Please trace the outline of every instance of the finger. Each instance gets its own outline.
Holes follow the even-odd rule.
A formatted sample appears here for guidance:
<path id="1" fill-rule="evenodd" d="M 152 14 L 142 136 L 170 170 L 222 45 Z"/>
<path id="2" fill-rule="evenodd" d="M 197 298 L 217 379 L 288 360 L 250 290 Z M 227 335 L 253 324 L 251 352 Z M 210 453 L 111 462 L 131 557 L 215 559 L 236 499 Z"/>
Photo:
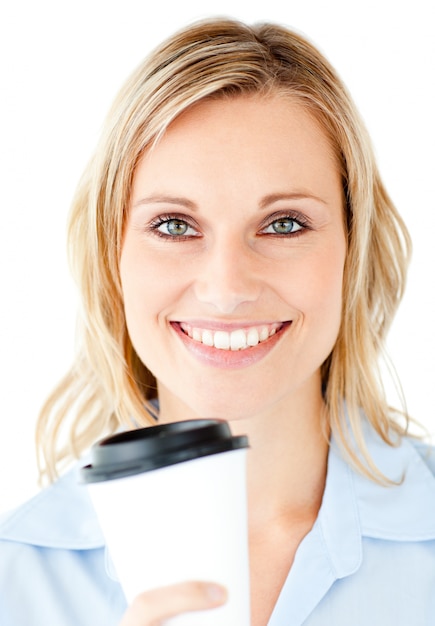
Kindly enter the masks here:
<path id="1" fill-rule="evenodd" d="M 163 620 L 184 612 L 211 609 L 220 606 L 225 603 L 227 596 L 226 589 L 214 583 L 198 582 L 186 582 L 145 592 L 136 597 L 125 614 L 120 626 L 158 626 Z"/>

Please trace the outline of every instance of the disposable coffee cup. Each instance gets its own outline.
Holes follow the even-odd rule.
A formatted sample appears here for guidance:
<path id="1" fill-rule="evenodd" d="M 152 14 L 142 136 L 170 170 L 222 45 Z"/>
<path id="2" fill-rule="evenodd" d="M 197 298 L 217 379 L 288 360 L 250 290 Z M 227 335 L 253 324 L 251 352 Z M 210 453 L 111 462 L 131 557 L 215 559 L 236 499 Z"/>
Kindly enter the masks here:
<path id="1" fill-rule="evenodd" d="M 105 538 L 110 559 L 129 603 L 141 592 L 189 580 L 212 581 L 223 585 L 228 591 L 228 601 L 224 606 L 206 611 L 192 612 L 169 619 L 165 624 L 176 626 L 250 626 L 250 614 L 246 479 L 247 436 L 232 436 L 228 423 L 220 420 L 190 420 L 129 431 L 103 439 L 91 448 L 91 464 L 81 468 L 81 481 L 86 483 Z"/>

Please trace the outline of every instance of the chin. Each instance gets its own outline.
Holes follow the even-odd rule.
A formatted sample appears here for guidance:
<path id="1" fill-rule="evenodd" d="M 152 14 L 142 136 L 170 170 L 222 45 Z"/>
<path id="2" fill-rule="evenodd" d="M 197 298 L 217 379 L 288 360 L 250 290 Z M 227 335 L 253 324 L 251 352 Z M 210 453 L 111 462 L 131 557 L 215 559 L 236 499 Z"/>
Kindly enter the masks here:
<path id="1" fill-rule="evenodd" d="M 230 395 L 221 392 L 216 394 L 215 399 L 210 395 L 202 400 L 197 397 L 187 404 L 194 414 L 199 418 L 208 418 L 221 419 L 227 421 L 236 421 L 250 418 L 267 408 L 262 404 L 260 399 L 250 397 L 244 392 L 234 395 Z M 227 400 L 231 396 L 231 401 Z"/>

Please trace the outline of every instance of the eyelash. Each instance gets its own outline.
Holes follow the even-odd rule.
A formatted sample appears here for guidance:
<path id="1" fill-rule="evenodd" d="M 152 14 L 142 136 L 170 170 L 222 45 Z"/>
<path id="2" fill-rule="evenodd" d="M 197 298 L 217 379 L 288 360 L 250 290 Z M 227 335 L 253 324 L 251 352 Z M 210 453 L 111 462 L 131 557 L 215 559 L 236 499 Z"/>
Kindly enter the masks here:
<path id="1" fill-rule="evenodd" d="M 260 236 L 270 236 L 280 238 L 294 238 L 300 236 L 307 230 L 312 230 L 310 222 L 306 216 L 298 212 L 277 212 L 268 217 L 267 221 L 264 222 L 259 231 Z M 173 221 L 181 222 L 189 228 L 199 231 L 198 225 L 185 215 L 168 213 L 160 215 L 153 219 L 146 227 L 146 231 L 165 239 L 169 239 L 173 241 L 179 241 L 188 240 L 193 238 L 200 237 L 200 234 L 192 235 L 193 234 L 185 235 L 172 235 L 158 230 L 163 225 Z M 291 221 L 299 227 L 298 230 L 287 233 L 267 233 L 262 232 L 277 222 Z"/>
<path id="2" fill-rule="evenodd" d="M 182 241 L 194 237 L 198 237 L 201 235 L 171 235 L 158 230 L 163 225 L 173 221 L 181 222 L 186 224 L 188 228 L 198 230 L 198 226 L 190 220 L 185 217 L 187 216 L 180 214 L 162 214 L 153 219 L 146 227 L 146 231 L 154 234 L 159 237 L 176 241 Z"/>
<path id="3" fill-rule="evenodd" d="M 283 222 L 287 220 L 294 223 L 299 227 L 298 230 L 287 233 L 263 233 L 263 236 L 271 236 L 281 238 L 294 238 L 302 235 L 305 231 L 312 230 L 311 222 L 305 215 L 295 211 L 287 212 L 277 212 L 269 216 L 265 224 L 261 227 L 260 232 L 263 231 L 277 222 Z"/>

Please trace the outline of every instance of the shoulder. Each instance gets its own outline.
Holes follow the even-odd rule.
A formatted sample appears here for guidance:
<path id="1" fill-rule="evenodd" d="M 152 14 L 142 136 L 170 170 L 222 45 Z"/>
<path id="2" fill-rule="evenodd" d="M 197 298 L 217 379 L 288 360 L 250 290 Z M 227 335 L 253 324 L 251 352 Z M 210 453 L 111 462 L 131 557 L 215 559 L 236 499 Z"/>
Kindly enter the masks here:
<path id="1" fill-rule="evenodd" d="M 377 434 L 367 421 L 363 421 L 364 441 L 369 458 L 389 484 L 383 484 L 364 476 L 347 463 L 337 443 L 332 438 L 325 495 L 330 494 L 331 509 L 341 506 L 342 501 L 347 497 L 350 512 L 354 511 L 362 536 L 373 539 L 404 542 L 409 541 L 435 540 L 435 449 L 422 441 L 409 437 L 398 438 L 395 445 L 389 445 Z"/>
<path id="2" fill-rule="evenodd" d="M 78 484 L 76 470 L 74 469 L 53 484 L 7 515 L 0 522 L 0 623 L 5 626 L 30 623 L 36 626 L 48 624 L 60 624 L 64 626 L 106 624 L 107 626 L 117 624 L 125 608 L 125 600 L 118 583 L 111 579 L 106 572 L 104 541 L 90 501 L 85 488 Z"/>
<path id="3" fill-rule="evenodd" d="M 394 446 L 388 445 L 366 423 L 365 438 L 367 450 L 379 470 L 390 480 L 391 484 L 381 484 L 356 471 L 346 460 L 338 446 L 332 441 L 325 492 L 315 529 L 317 542 L 306 541 L 304 548 L 314 547 L 309 556 L 316 559 L 316 567 L 319 571 L 319 549 L 325 552 L 324 563 L 333 583 L 305 624 L 355 624 L 432 624 L 435 613 L 435 598 L 433 591 L 435 584 L 435 453 L 432 446 L 405 436 Z M 311 573 L 310 585 L 315 578 Z"/>
<path id="4" fill-rule="evenodd" d="M 375 539 L 395 540 L 400 542 L 411 541 L 431 541 L 435 539 L 435 452 L 431 445 L 409 437 L 404 437 L 394 446 L 388 445 L 372 432 L 367 439 L 368 450 L 376 465 L 385 477 L 392 482 L 389 486 L 381 485 L 358 476 L 354 480 L 363 531 L 366 536 Z"/>
<path id="5" fill-rule="evenodd" d="M 412 439 L 408 438 L 407 440 L 412 447 L 413 447 L 420 457 L 433 476 L 435 476 L 435 446 L 429 443 L 422 440 L 416 439 Z"/>
<path id="6" fill-rule="evenodd" d="M 85 487 L 78 482 L 78 468 L 75 467 L 59 479 L 13 511 L 4 516 L 0 521 L 0 540 L 4 540 L 51 548 L 74 549 L 89 549 L 101 547 L 105 544 L 91 502 Z"/>

